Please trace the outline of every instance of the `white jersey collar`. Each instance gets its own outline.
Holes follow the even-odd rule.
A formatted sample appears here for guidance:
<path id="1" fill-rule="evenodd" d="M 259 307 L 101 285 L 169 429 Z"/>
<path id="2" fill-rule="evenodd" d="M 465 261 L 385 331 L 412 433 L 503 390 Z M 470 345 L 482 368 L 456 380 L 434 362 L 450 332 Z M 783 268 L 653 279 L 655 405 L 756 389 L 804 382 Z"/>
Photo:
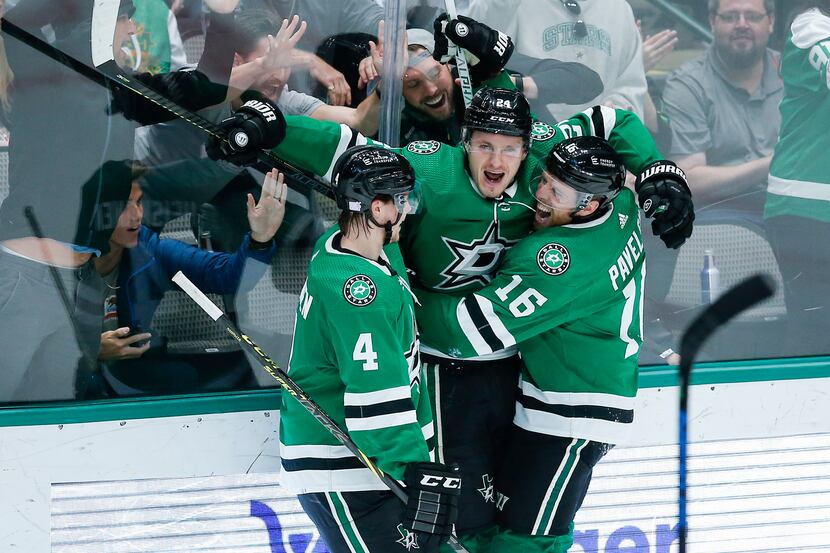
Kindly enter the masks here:
<path id="1" fill-rule="evenodd" d="M 382 264 L 353 252 L 339 250 L 334 245 L 335 237 L 342 236 L 342 231 L 337 230 L 327 240 L 325 244 L 325 248 L 328 254 L 349 256 L 363 260 L 376 267 L 388 276 L 392 276 L 389 267 L 389 260 L 384 250 L 382 248 L 380 256 L 382 260 L 386 262 L 387 265 Z"/>
<path id="2" fill-rule="evenodd" d="M 589 222 L 581 223 L 576 223 L 565 225 L 561 225 L 565 228 L 585 229 L 601 225 L 609 219 L 614 210 L 614 205 L 615 204 L 611 203 L 611 208 L 603 215 L 597 219 Z"/>

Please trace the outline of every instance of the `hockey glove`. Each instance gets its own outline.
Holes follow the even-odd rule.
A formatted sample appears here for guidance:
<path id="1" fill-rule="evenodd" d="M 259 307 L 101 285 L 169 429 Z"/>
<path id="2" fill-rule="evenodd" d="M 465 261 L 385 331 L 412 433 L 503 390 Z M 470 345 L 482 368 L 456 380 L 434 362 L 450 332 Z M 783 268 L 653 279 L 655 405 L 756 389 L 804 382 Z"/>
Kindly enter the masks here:
<path id="1" fill-rule="evenodd" d="M 458 503 L 461 492 L 461 479 L 458 471 L 446 465 L 429 462 L 407 464 L 405 475 L 405 482 L 409 498 L 404 510 L 403 521 L 404 527 L 416 533 L 420 548 L 429 550 L 433 545 L 446 542 L 458 517 Z"/>
<path id="2" fill-rule="evenodd" d="M 636 180 L 635 186 L 640 206 L 648 218 L 653 217 L 652 226 L 653 233 L 661 238 L 667 247 L 674 249 L 678 248 L 691 236 L 695 217 L 691 192 L 688 186 L 685 173 L 673 162 L 666 160 L 660 160 L 646 167 Z"/>
<path id="3" fill-rule="evenodd" d="M 448 39 L 467 52 L 467 59 L 470 66 L 471 77 L 475 83 L 479 84 L 499 73 L 505 66 L 514 50 L 514 44 L 510 37 L 470 18 L 462 16 L 450 21 L 446 13 L 436 18 L 433 25 L 434 29 L 435 46 L 432 57 L 444 64 L 452 58 L 449 50 Z"/>
<path id="4" fill-rule="evenodd" d="M 249 165 L 255 163 L 260 150 L 274 148 L 284 139 L 286 131 L 286 123 L 283 115 L 275 104 L 264 98 L 247 100 L 233 115 L 221 122 L 219 126 L 221 138 L 211 136 L 206 146 L 207 153 L 210 158 L 216 160 L 225 160 L 240 165 Z"/>

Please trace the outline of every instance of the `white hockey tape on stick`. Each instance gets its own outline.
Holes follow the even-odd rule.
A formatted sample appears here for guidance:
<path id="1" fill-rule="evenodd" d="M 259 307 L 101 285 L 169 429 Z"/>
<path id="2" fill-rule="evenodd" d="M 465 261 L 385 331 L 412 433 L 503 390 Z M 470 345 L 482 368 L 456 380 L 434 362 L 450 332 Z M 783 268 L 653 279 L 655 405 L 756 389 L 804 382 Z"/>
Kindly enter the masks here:
<path id="1" fill-rule="evenodd" d="M 172 279 L 175 283 L 179 285 L 186 294 L 192 299 L 216 322 L 223 314 L 222 310 L 217 306 L 200 290 L 184 275 L 182 271 L 178 271 Z"/>

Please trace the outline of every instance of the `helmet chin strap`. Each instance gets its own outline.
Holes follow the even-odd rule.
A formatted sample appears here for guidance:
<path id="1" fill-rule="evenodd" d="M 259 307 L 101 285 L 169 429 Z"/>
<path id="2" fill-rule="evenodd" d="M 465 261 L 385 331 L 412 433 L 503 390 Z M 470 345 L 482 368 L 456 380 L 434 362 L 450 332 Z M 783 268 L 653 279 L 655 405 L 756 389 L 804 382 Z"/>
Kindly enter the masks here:
<path id="1" fill-rule="evenodd" d="M 385 246 L 391 243 L 393 227 L 398 224 L 404 214 L 399 211 L 395 221 L 387 221 L 386 223 L 382 224 L 375 220 L 371 212 L 367 212 L 366 214 L 369 221 L 377 227 L 383 228 L 385 232 L 383 245 Z"/>

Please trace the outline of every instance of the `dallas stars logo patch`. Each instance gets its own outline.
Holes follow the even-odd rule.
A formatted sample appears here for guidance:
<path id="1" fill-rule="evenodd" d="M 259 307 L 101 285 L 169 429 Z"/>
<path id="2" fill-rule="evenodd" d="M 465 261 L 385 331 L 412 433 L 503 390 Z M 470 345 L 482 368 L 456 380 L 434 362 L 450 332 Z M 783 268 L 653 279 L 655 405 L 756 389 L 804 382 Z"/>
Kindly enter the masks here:
<path id="1" fill-rule="evenodd" d="M 442 238 L 454 257 L 453 261 L 440 274 L 446 278 L 436 287 L 442 289 L 454 289 L 462 287 L 470 283 L 488 284 L 506 249 L 516 241 L 507 241 L 499 235 L 499 228 L 496 221 L 492 221 L 482 238 L 475 239 L 468 243 L 459 241 L 444 237 Z"/>
<path id="2" fill-rule="evenodd" d="M 440 142 L 432 140 L 428 141 L 416 141 L 411 143 L 407 146 L 407 150 L 413 153 L 418 154 L 430 154 L 436 152 L 440 148 L 441 144 Z"/>
<path id="3" fill-rule="evenodd" d="M 570 256 L 568 251 L 563 245 L 556 243 L 549 243 L 539 250 L 537 257 L 537 263 L 542 271 L 552 276 L 562 275 L 570 267 Z"/>
<path id="4" fill-rule="evenodd" d="M 346 281 L 343 290 L 344 297 L 350 303 L 356 306 L 360 307 L 368 305 L 375 299 L 377 293 L 375 284 L 367 275 L 355 275 Z"/>
<path id="5" fill-rule="evenodd" d="M 401 524 L 396 527 L 402 538 L 395 542 L 402 545 L 408 551 L 415 549 L 420 549 L 417 540 L 417 535 L 407 529 Z"/>
<path id="6" fill-rule="evenodd" d="M 554 136 L 556 130 L 552 126 L 540 121 L 536 121 L 532 124 L 531 133 L 531 140 L 536 141 L 544 141 L 549 139 Z"/>

